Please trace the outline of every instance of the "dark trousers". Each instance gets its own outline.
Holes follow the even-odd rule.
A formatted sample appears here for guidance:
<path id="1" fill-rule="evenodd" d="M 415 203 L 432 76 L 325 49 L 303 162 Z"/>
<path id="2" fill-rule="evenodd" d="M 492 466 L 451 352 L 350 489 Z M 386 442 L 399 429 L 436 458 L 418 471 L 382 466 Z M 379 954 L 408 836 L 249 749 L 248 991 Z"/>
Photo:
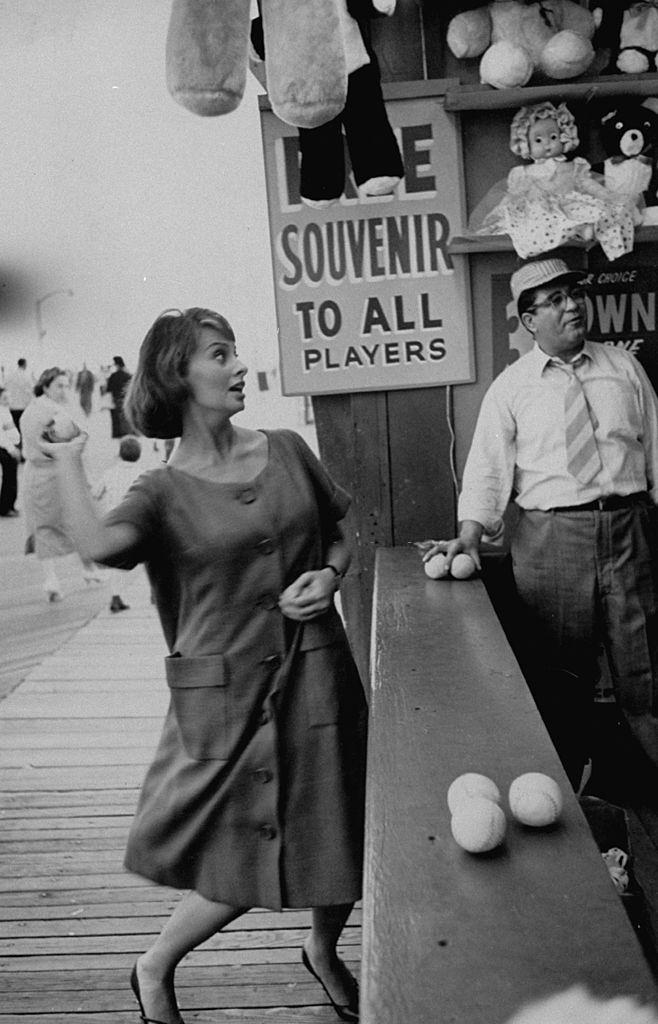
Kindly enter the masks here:
<path id="1" fill-rule="evenodd" d="M 658 770 L 658 508 L 649 503 L 615 511 L 562 513 L 533 511 L 521 513 L 512 544 L 513 573 L 521 607 L 521 660 L 535 700 L 570 779 L 576 787 L 591 751 L 594 688 L 598 675 L 598 656 L 602 642 L 608 656 L 617 704 L 634 742 L 639 745 L 648 765 Z"/>
<path id="2" fill-rule="evenodd" d="M 2 481 L 0 487 L 0 516 L 6 515 L 9 511 L 13 510 L 17 496 L 17 476 L 18 462 L 4 448 L 0 448 L 0 464 L 2 475 Z"/>

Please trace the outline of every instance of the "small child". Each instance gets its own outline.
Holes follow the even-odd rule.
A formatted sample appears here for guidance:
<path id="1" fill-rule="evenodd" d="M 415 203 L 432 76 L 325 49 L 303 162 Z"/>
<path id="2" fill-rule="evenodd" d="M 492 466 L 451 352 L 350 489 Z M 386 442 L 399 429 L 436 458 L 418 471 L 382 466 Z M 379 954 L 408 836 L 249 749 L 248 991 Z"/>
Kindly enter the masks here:
<path id="1" fill-rule="evenodd" d="M 137 437 L 127 435 L 121 439 L 117 458 L 105 472 L 92 490 L 93 497 L 100 502 L 103 512 L 107 513 L 121 502 L 126 492 L 142 471 L 138 465 L 141 455 L 141 444 Z M 119 594 L 120 584 L 126 574 L 124 570 L 110 569 L 109 573 L 112 586 L 112 595 L 109 610 L 114 613 L 129 609 Z"/>

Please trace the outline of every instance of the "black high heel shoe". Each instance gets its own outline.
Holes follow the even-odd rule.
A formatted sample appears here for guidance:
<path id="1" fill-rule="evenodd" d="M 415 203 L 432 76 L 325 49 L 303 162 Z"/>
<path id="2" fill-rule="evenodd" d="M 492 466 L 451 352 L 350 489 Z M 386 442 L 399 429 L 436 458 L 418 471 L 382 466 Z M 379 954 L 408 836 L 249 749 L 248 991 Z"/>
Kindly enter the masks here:
<path id="1" fill-rule="evenodd" d="M 358 1024 L 359 1020 L 359 988 L 357 980 L 353 977 L 346 967 L 345 968 L 351 979 L 353 986 L 352 994 L 347 1004 L 340 1004 L 336 1003 L 323 981 L 311 964 L 305 949 L 302 949 L 301 959 L 303 964 L 308 971 L 319 983 L 323 989 L 337 1015 L 341 1020 L 351 1022 Z"/>
<path id="2" fill-rule="evenodd" d="M 132 969 L 130 977 L 130 983 L 131 987 L 139 1006 L 140 1012 L 140 1018 L 143 1024 L 165 1024 L 165 1022 L 158 1021 L 152 1018 L 148 1018 L 145 1014 L 142 1002 L 137 973 L 137 967 L 136 962 Z"/>

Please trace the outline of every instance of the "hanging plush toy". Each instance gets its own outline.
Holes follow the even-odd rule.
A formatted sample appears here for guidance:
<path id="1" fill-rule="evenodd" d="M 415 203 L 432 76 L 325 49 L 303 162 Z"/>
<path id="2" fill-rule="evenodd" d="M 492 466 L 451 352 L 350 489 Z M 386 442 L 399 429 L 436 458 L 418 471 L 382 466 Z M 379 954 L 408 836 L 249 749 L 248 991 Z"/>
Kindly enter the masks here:
<path id="1" fill-rule="evenodd" d="M 347 65 L 341 18 L 341 0 L 263 0 L 263 22 L 268 61 L 268 91 L 273 110 L 284 121 L 298 127 L 315 127 L 337 116 L 344 107 L 347 96 Z M 192 112 L 205 116 L 221 115 L 232 111 L 239 105 L 245 89 L 248 60 L 251 14 L 250 0 L 173 0 L 167 39 L 166 64 L 167 86 L 173 97 Z"/>
<path id="2" fill-rule="evenodd" d="M 483 6 L 457 14 L 448 24 L 447 43 L 454 56 L 459 59 L 482 57 L 480 64 L 480 81 L 499 89 L 526 85 L 534 73 L 554 79 L 570 79 L 584 73 L 594 61 L 595 53 L 591 42 L 598 22 L 592 13 L 571 0 L 492 0 Z"/>
<path id="3" fill-rule="evenodd" d="M 596 239 L 610 261 L 633 249 L 635 204 L 631 198 L 610 192 L 592 174 L 590 164 L 583 158 L 570 159 L 567 155 L 580 145 L 575 119 L 564 103 L 557 106 L 546 102 L 519 109 L 511 124 L 510 147 L 517 156 L 531 161 L 528 165 L 515 167 L 509 172 L 505 193 L 491 210 L 491 203 L 496 197 L 495 189 L 473 213 L 469 227 L 479 234 L 509 233 L 517 253 L 523 258 L 533 257 L 572 241 Z"/>
<path id="4" fill-rule="evenodd" d="M 600 34 L 601 43 L 611 51 L 610 65 L 607 70 L 613 73 L 619 72 L 633 74 L 648 72 L 655 72 L 658 68 L 658 0 L 622 0 L 620 2 L 607 5 L 604 11 Z"/>
<path id="5" fill-rule="evenodd" d="M 605 110 L 600 117 L 600 139 L 607 158 L 601 165 L 594 165 L 593 170 L 602 172 L 606 187 L 611 191 L 623 196 L 628 196 L 638 204 L 642 224 L 658 224 L 658 199 L 656 192 L 658 186 L 656 162 L 658 147 L 658 114 L 652 104 L 658 105 L 658 101 L 652 99 L 642 102 L 629 100 L 617 104 Z"/>
<path id="6" fill-rule="evenodd" d="M 353 175 L 361 197 L 391 194 L 403 176 L 403 165 L 398 145 L 387 115 L 381 88 L 377 59 L 369 41 L 368 20 L 372 15 L 393 13 L 396 0 L 348 0 L 341 12 L 348 71 L 348 86 L 345 106 L 340 114 L 319 127 L 299 129 L 300 166 L 300 192 L 302 200 L 309 205 L 322 208 L 336 202 L 343 193 L 345 184 L 345 142 L 348 148 Z M 266 63 L 262 26 L 259 18 L 252 23 L 252 69 L 265 88 L 269 90 L 269 50 Z"/>

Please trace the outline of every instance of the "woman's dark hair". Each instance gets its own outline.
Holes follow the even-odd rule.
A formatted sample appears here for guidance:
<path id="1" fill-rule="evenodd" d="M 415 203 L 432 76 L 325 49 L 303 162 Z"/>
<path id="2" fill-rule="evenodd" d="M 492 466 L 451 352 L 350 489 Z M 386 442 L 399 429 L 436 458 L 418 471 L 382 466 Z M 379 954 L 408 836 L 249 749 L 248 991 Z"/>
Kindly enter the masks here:
<path id="1" fill-rule="evenodd" d="M 43 371 L 34 387 L 34 394 L 38 397 L 44 394 L 45 390 L 60 376 L 65 375 L 65 371 L 56 365 Z"/>
<path id="2" fill-rule="evenodd" d="M 215 328 L 226 340 L 235 341 L 233 330 L 225 317 L 209 309 L 194 307 L 184 310 L 168 309 L 158 317 L 146 335 L 140 349 L 137 367 L 128 387 L 124 407 L 124 411 L 134 431 L 145 436 L 163 439 L 180 437 L 182 432 L 182 413 L 184 404 L 189 394 L 186 378 L 189 361 L 196 348 L 201 327 L 208 326 Z"/>

